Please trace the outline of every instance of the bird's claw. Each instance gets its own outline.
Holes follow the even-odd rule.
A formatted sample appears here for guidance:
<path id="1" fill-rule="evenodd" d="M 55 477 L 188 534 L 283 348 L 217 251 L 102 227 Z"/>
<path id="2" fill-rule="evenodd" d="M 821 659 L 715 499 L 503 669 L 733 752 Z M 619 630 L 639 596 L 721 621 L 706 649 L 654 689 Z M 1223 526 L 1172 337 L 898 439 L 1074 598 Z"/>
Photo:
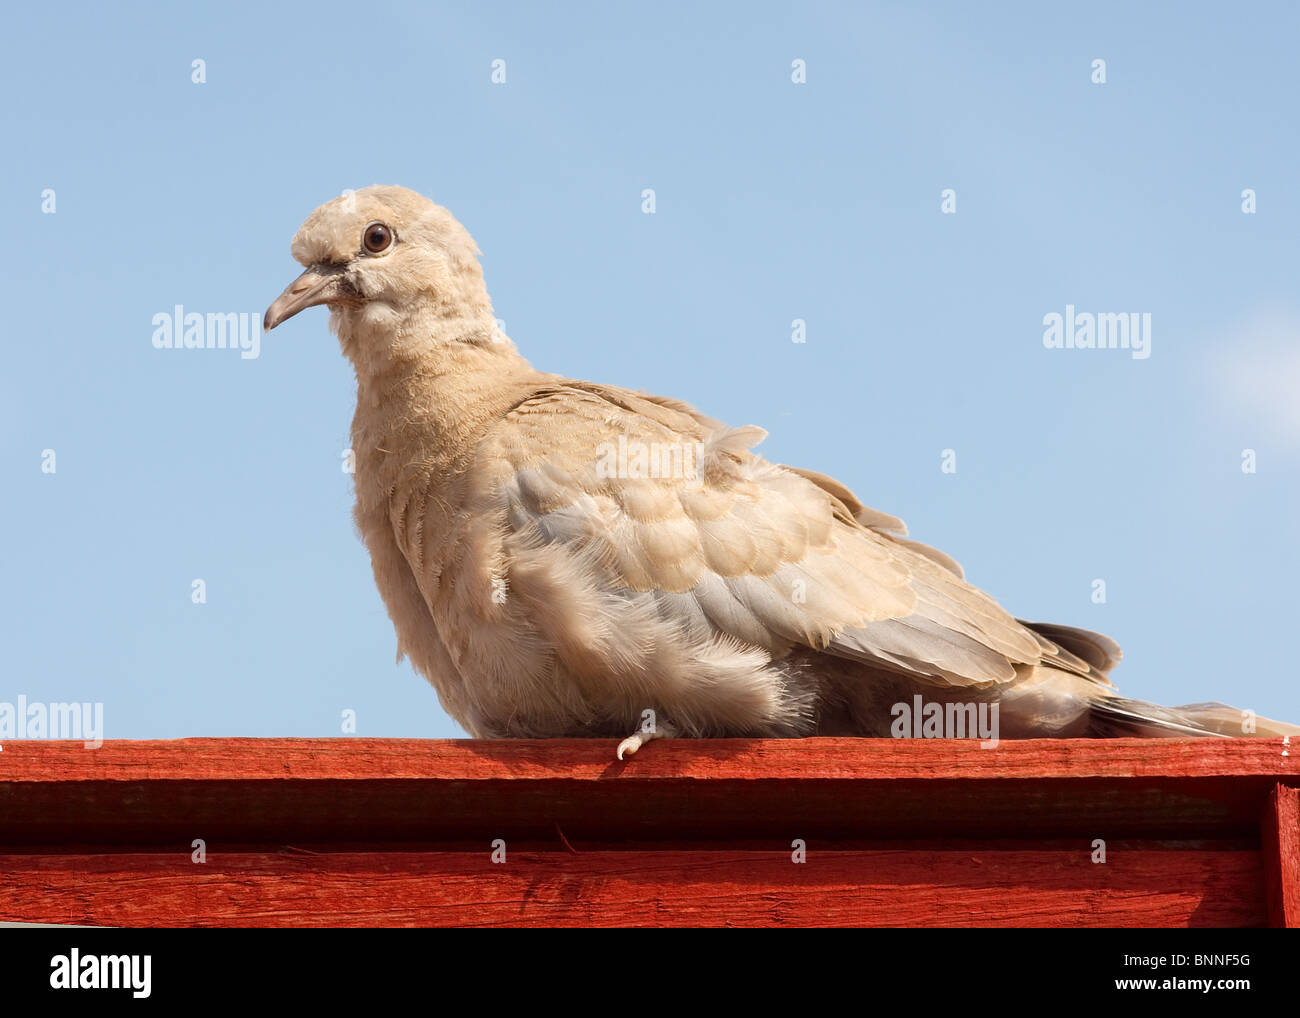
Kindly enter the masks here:
<path id="1" fill-rule="evenodd" d="M 643 746 L 653 740 L 663 738 L 674 738 L 678 731 L 672 726 L 660 721 L 657 726 L 648 731 L 643 729 L 638 730 L 621 741 L 616 750 L 616 756 L 619 761 L 623 760 L 625 755 L 633 755 Z"/>

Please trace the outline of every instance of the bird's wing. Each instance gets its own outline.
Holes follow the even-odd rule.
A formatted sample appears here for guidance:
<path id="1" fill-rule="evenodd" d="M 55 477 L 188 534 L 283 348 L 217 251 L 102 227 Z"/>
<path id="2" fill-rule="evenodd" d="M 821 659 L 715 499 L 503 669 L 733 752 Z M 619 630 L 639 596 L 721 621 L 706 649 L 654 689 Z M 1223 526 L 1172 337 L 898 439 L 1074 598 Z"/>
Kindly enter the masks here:
<path id="1" fill-rule="evenodd" d="M 603 593 L 652 594 L 658 612 L 680 624 L 681 632 L 720 637 L 782 656 L 797 645 L 885 668 L 937 685 L 994 685 L 1016 679 L 1017 665 L 1047 663 L 1105 682 L 1090 663 L 1013 618 L 989 596 L 965 582 L 956 563 L 941 553 L 905 539 L 901 521 L 863 506 L 842 484 L 821 475 L 769 463 L 749 450 L 764 434 L 759 428 L 726 429 L 681 403 L 590 383 L 556 381 L 513 408 L 491 429 L 476 450 L 466 505 L 470 514 L 492 520 L 508 534 L 507 549 L 565 548 L 574 567 L 548 589 L 550 599 L 573 598 L 570 614 L 596 611 L 582 589 L 594 585 Z"/>

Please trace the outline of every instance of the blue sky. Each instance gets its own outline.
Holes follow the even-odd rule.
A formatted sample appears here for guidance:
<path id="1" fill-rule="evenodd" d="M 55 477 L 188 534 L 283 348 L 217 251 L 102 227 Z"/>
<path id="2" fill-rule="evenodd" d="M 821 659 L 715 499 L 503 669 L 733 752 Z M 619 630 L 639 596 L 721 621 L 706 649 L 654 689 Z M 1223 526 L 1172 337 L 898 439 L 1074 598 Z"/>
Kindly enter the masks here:
<path id="1" fill-rule="evenodd" d="M 1115 680 L 1125 694 L 1171 704 L 1217 699 L 1300 722 L 1300 683 L 1290 659 L 1300 571 L 1300 355 L 1297 8 L 1290 4 L 926 4 L 564 4 L 564 14 L 527 4 L 25 5 L 9 11 L 0 198 L 11 239 L 2 249 L 8 367 L 0 376 L 1 700 L 102 701 L 108 738 L 337 735 L 346 709 L 364 736 L 461 735 L 422 679 L 394 661 L 395 639 L 351 520 L 351 476 L 342 471 L 355 383 L 319 308 L 266 335 L 256 359 L 229 350 L 155 350 L 152 317 L 173 310 L 260 313 L 297 272 L 288 241 L 310 210 L 349 187 L 403 183 L 450 208 L 478 240 L 497 312 L 522 351 L 540 368 L 683 398 L 729 423 L 765 426 L 768 458 L 828 472 L 953 556 L 1015 615 L 1107 631 L 1126 649 Z M 1043 317 L 1070 304 L 1080 311 L 1151 314 L 1151 351 L 1045 349 Z M 807 321 L 806 343 L 791 342 L 793 319 Z M 944 188 L 956 191 L 956 214 L 940 211 Z M 943 449 L 956 452 L 956 473 L 940 471 Z M 656 213 L 641 212 L 644 188 L 655 189 Z M 806 61 L 806 83 L 791 82 L 793 60 Z M 492 83 L 492 61 L 505 60 L 506 83 Z"/>

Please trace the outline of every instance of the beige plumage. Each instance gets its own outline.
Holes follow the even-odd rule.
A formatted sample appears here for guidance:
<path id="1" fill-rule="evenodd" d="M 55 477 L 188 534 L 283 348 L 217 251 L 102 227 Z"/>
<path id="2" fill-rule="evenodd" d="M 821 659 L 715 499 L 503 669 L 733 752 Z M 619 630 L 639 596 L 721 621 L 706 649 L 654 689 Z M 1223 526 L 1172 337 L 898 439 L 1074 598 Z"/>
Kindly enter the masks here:
<path id="1" fill-rule="evenodd" d="M 497 326 L 470 235 L 447 211 L 404 187 L 370 187 L 329 202 L 311 214 L 293 240 L 292 253 L 308 269 L 266 311 L 268 330 L 306 307 L 324 303 L 359 382 L 352 438 L 356 459 L 357 517 L 402 653 L 432 682 L 446 711 L 475 737 L 627 736 L 619 754 L 656 735 L 716 736 L 889 735 L 899 702 L 997 703 L 1001 738 L 1125 734 L 1242 734 L 1242 713 L 1222 705 L 1163 708 L 1118 698 L 1107 677 L 1120 651 L 1107 637 L 1081 630 L 1017 621 L 971 584 L 948 556 L 906 539 L 901 521 L 863 506 L 843 485 L 822 475 L 769 463 L 751 450 L 764 433 L 756 428 L 730 429 L 671 399 L 558 377 L 532 369 Z M 1300 733 L 1298 728 L 1259 721 L 1257 734 Z"/>

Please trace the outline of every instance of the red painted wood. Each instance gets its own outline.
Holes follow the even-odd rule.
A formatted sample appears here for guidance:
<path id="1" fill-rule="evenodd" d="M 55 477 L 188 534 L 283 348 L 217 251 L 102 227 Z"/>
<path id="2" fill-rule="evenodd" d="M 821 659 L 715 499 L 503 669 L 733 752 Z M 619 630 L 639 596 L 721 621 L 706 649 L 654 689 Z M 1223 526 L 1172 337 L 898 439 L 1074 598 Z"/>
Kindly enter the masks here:
<path id="1" fill-rule="evenodd" d="M 451 841 L 501 837 L 553 840 L 557 822 L 567 837 L 593 841 L 819 837 L 824 838 L 1019 837 L 1257 837 L 1262 799 L 1279 780 L 1300 783 L 1300 755 L 1281 756 L 1280 740 L 1035 740 L 984 750 L 965 742 L 854 739 L 662 741 L 622 763 L 613 759 L 613 741 L 201 740 L 108 743 L 94 751 L 75 743 L 9 742 L 0 758 L 0 844 L 64 843 L 126 844 L 202 836 L 222 840 Z"/>
<path id="2" fill-rule="evenodd" d="M 1093 864 L 1088 851 L 849 852 L 809 850 L 806 864 L 793 864 L 789 851 L 741 852 L 712 851 L 533 853 L 507 851 L 505 863 L 493 864 L 486 846 L 477 853 L 215 853 L 196 865 L 182 846 L 170 854 L 36 855 L 0 856 L 0 918 L 110 926 L 360 926 L 387 925 L 507 926 L 1260 926 L 1266 922 L 1259 854 L 1251 851 L 1139 851 L 1110 853 L 1106 864 Z"/>
<path id="3" fill-rule="evenodd" d="M 9 741 L 0 757 L 0 775 L 4 780 L 35 781 L 162 779 L 327 779 L 428 778 L 466 780 L 559 778 L 584 781 L 626 778 L 780 779 L 784 778 L 889 779 L 1053 778 L 1270 776 L 1300 782 L 1300 755 L 1280 739 L 1144 739 L 1003 741 L 996 749 L 984 750 L 971 740 L 815 738 L 803 739 L 661 740 L 621 762 L 614 759 L 615 740 L 577 739 L 534 740 L 300 739 L 219 739 L 111 740 L 92 750 L 75 741 Z"/>
<path id="4" fill-rule="evenodd" d="M 1269 793 L 1260 834 L 1267 893 L 1269 925 L 1278 928 L 1300 928 L 1300 790 L 1279 784 Z"/>
<path id="5" fill-rule="evenodd" d="M 1040 740 L 982 750 L 974 742 L 857 739 L 660 741 L 617 763 L 613 741 L 201 740 L 110 742 L 90 751 L 79 743 L 9 742 L 0 754 L 0 920 L 146 925 L 311 924 L 802 925 L 1259 925 L 1269 921 L 1268 885 L 1285 920 L 1294 913 L 1295 865 L 1287 825 L 1300 775 L 1300 754 L 1283 755 L 1282 740 Z M 1279 830 L 1277 866 L 1260 851 L 1261 831 Z M 1278 822 L 1260 828 L 1266 800 L 1281 786 Z M 489 864 L 488 844 L 505 838 L 510 862 Z M 809 844 L 808 864 L 788 861 L 793 839 Z M 189 862 L 193 839 L 206 842 L 208 863 Z M 1106 841 L 1107 863 L 1090 862 L 1094 839 Z"/>

